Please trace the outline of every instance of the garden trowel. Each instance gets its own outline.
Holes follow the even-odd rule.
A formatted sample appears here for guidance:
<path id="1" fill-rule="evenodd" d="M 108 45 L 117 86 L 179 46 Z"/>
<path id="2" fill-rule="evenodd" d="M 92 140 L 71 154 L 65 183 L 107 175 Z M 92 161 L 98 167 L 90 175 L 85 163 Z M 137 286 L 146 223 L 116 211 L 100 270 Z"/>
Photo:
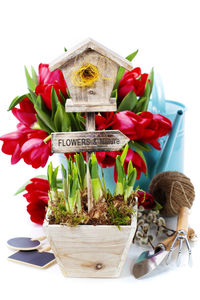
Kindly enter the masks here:
<path id="1" fill-rule="evenodd" d="M 173 234 L 173 235 L 169 237 L 157 245 L 152 255 L 150 251 L 145 251 L 139 256 L 134 265 L 133 268 L 132 272 L 135 278 L 139 278 L 153 271 L 157 266 L 161 264 L 161 263 L 168 254 L 171 246 L 175 238 L 176 234 Z M 188 230 L 188 238 L 190 238 L 195 235 L 194 234 L 194 230 L 190 228 Z"/>

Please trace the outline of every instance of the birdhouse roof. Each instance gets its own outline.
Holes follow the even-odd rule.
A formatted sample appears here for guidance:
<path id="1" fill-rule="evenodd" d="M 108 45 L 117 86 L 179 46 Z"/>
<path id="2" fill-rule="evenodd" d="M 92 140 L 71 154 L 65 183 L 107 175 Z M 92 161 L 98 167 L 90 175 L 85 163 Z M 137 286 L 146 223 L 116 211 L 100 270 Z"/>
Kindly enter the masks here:
<path id="1" fill-rule="evenodd" d="M 108 58 L 119 65 L 119 66 L 123 67 L 128 70 L 132 70 L 132 66 L 131 62 L 117 54 L 111 50 L 108 49 L 99 43 L 90 38 L 89 38 L 68 51 L 66 52 L 51 63 L 49 66 L 50 71 L 52 71 L 56 69 L 64 67 L 67 63 L 69 61 L 75 57 L 81 54 L 85 51 L 89 49 L 93 50 L 102 55 Z"/>

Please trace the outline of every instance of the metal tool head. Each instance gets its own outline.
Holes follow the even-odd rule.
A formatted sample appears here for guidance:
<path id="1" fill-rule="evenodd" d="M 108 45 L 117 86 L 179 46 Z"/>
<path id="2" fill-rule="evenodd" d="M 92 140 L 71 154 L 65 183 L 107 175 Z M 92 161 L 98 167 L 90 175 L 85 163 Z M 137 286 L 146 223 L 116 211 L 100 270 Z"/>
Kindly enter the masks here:
<path id="1" fill-rule="evenodd" d="M 157 248 L 159 249 L 153 254 L 150 254 L 150 251 L 146 251 L 141 254 L 136 261 L 133 267 L 132 272 L 135 278 L 139 278 L 150 273 L 151 272 L 163 261 L 166 256 L 167 256 L 168 252 L 161 248 Z"/>
<path id="2" fill-rule="evenodd" d="M 166 264 L 168 265 L 170 262 L 172 254 L 173 251 L 177 242 L 179 242 L 179 248 L 177 260 L 177 266 L 180 266 L 181 262 L 181 256 L 183 244 L 184 240 L 186 242 L 187 250 L 188 248 L 189 258 L 189 264 L 191 267 L 192 263 L 191 255 L 192 253 L 191 249 L 187 236 L 187 232 L 186 232 L 183 230 L 178 230 L 178 231 L 174 240 L 170 248 L 167 259 Z"/>

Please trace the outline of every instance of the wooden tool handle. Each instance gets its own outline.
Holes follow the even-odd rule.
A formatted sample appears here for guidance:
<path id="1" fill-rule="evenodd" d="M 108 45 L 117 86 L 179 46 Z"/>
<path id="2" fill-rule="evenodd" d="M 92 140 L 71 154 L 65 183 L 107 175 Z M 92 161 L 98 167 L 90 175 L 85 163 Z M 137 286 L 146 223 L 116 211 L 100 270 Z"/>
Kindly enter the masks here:
<path id="1" fill-rule="evenodd" d="M 30 240 L 34 241 L 39 240 L 37 241 L 42 241 L 46 239 L 46 236 L 41 236 L 39 237 L 33 238 Z"/>
<path id="2" fill-rule="evenodd" d="M 177 231 L 182 230 L 184 230 L 186 233 L 188 230 L 188 224 L 189 208 L 187 207 L 181 207 L 178 218 L 177 229 Z"/>
<path id="3" fill-rule="evenodd" d="M 174 239 L 176 235 L 177 234 L 173 234 L 173 235 L 169 237 L 160 243 L 158 245 L 156 248 L 157 252 L 160 248 L 165 247 L 163 248 L 167 251 L 169 251 Z M 189 228 L 188 231 L 187 235 L 188 239 L 191 239 L 194 235 L 195 233 L 193 229 L 191 228 Z M 178 240 L 177 243 L 176 242 L 175 247 L 178 245 Z"/>
<path id="4" fill-rule="evenodd" d="M 47 247 L 39 250 L 40 254 L 41 253 L 51 250 L 51 248 L 52 247 L 48 246 Z"/>

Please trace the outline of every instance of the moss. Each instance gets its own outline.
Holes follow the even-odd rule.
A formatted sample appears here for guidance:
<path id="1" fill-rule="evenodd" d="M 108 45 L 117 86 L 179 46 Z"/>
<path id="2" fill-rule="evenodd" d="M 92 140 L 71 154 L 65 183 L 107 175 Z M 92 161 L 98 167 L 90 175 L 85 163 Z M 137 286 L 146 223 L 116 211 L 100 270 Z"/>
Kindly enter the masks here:
<path id="1" fill-rule="evenodd" d="M 61 224 L 70 226 L 74 226 L 83 224 L 94 225 L 115 225 L 119 227 L 122 225 L 131 225 L 131 218 L 135 211 L 134 211 L 133 207 L 135 204 L 135 193 L 133 193 L 125 203 L 123 195 L 113 196 L 108 192 L 106 200 L 103 196 L 88 214 L 87 208 L 87 196 L 85 192 L 81 195 L 83 204 L 81 214 L 76 211 L 73 214 L 66 211 L 65 202 L 62 191 L 58 195 L 59 200 L 56 205 L 49 205 L 49 211 L 48 220 L 50 224 Z"/>

